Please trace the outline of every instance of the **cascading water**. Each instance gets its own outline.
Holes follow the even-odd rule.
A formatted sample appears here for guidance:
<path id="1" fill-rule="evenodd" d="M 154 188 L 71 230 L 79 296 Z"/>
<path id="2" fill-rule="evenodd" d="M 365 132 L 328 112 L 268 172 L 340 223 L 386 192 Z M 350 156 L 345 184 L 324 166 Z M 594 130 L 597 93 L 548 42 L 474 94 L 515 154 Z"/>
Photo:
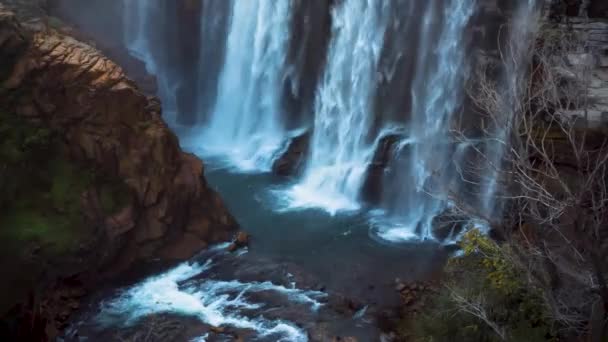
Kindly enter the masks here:
<path id="1" fill-rule="evenodd" d="M 487 184 L 484 191 L 481 211 L 485 216 L 489 217 L 499 210 L 500 204 L 495 200 L 499 185 L 498 181 L 502 160 L 506 147 L 511 125 L 509 121 L 513 116 L 515 111 L 522 107 L 520 100 L 524 86 L 521 82 L 526 82 L 528 76 L 525 71 L 525 67 L 531 59 L 533 39 L 537 29 L 539 11 L 536 0 L 520 0 L 513 16 L 505 46 L 501 47 L 503 67 L 501 83 L 501 92 L 505 94 L 503 103 L 499 104 L 500 111 L 506 115 L 500 116 L 494 116 L 497 120 L 491 128 L 492 137 L 485 143 L 484 150 L 488 157 L 489 169 L 487 177 Z"/>
<path id="2" fill-rule="evenodd" d="M 389 22 L 391 10 L 390 1 L 354 0 L 346 0 L 332 10 L 332 38 L 329 49 L 326 69 L 318 87 L 315 103 L 314 127 L 310 158 L 302 180 L 290 190 L 292 205 L 299 207 L 321 207 L 332 213 L 341 210 L 354 210 L 358 208 L 358 198 L 365 171 L 373 153 L 373 140 L 370 144 L 369 137 L 377 83 L 377 72 L 383 45 L 385 32 Z"/>
<path id="3" fill-rule="evenodd" d="M 198 65 L 198 73 L 199 77 L 197 86 L 198 96 L 196 103 L 197 116 L 198 122 L 204 122 L 208 120 L 211 114 L 217 94 L 217 86 L 220 74 L 224 61 L 227 33 L 230 18 L 229 14 L 232 7 L 231 1 L 225 1 L 205 0 L 202 4 L 202 11 L 200 49 Z"/>
<path id="4" fill-rule="evenodd" d="M 281 101 L 280 97 L 285 79 L 287 50 L 289 39 L 289 27 L 292 3 L 288 0 L 258 0 L 254 1 L 233 1 L 232 16 L 227 43 L 225 61 L 219 81 L 217 98 L 212 112 L 212 116 L 205 128 L 201 142 L 204 147 L 203 153 L 227 157 L 231 164 L 244 171 L 262 171 L 269 170 L 275 153 L 285 139 L 285 130 L 281 116 Z"/>
<path id="5" fill-rule="evenodd" d="M 460 145 L 450 137 L 450 130 L 462 105 L 464 84 L 468 70 L 466 33 L 468 24 L 477 6 L 476 0 L 437 0 L 424 2 L 381 0 L 344 0 L 331 6 L 331 31 L 323 69 L 319 79 L 293 74 L 302 61 L 291 61 L 290 52 L 298 44 L 297 37 L 305 36 L 294 27 L 295 2 L 288 0 L 232 1 L 223 2 L 204 1 L 202 10 L 201 43 L 198 66 L 198 126 L 190 130 L 191 140 L 182 140 L 192 149 L 207 157 L 217 157 L 240 171 L 269 171 L 275 157 L 290 135 L 287 131 L 291 114 L 302 109 L 285 105 L 286 89 L 297 89 L 300 82 L 317 83 L 312 116 L 312 135 L 306 167 L 298 182 L 286 191 L 290 208 L 319 207 L 333 214 L 339 211 L 352 211 L 361 208 L 361 193 L 368 169 L 378 145 L 386 134 L 400 134 L 401 142 L 395 145 L 383 182 L 379 204 L 382 219 L 374 222 L 374 234 L 386 240 L 433 239 L 432 220 L 450 206 L 449 194 L 463 189 L 461 175 L 455 169 L 470 156 L 468 150 L 472 143 Z M 123 0 L 125 4 L 126 28 L 125 40 L 133 54 L 141 57 L 158 77 L 161 95 L 166 109 L 174 108 L 176 82 L 151 39 L 163 25 L 153 25 L 167 7 L 161 1 Z M 474 201 L 487 213 L 493 210 L 497 174 L 487 171 Z M 518 20 L 513 35 L 531 33 L 526 26 L 534 5 L 534 0 L 524 0 L 515 16 Z M 500 147 L 484 141 L 484 149 L 500 160 Z M 520 76 L 520 70 L 511 70 L 507 75 Z M 209 68 L 222 70 L 212 75 Z M 495 135 L 508 134 L 497 129 Z"/>
<path id="6" fill-rule="evenodd" d="M 453 176 L 443 165 L 452 159 L 453 147 L 449 137 L 452 117 L 459 109 L 463 101 L 462 91 L 466 73 L 466 47 L 464 39 L 465 28 L 475 9 L 475 0 L 451 0 L 442 9 L 436 1 L 428 1 L 423 19 L 417 59 L 418 65 L 411 92 L 412 100 L 412 116 L 409 126 L 408 138 L 412 141 L 406 148 L 409 150 L 405 157 L 406 163 L 399 161 L 399 156 L 393 161 L 403 172 L 394 176 L 393 182 L 397 181 L 401 186 L 398 194 L 383 203 L 389 215 L 400 224 L 395 227 L 378 227 L 378 235 L 388 240 L 408 239 L 415 236 L 425 239 L 432 239 L 431 222 L 446 206 L 446 192 L 449 188 Z M 444 20 L 440 32 L 434 32 L 437 16 Z"/>

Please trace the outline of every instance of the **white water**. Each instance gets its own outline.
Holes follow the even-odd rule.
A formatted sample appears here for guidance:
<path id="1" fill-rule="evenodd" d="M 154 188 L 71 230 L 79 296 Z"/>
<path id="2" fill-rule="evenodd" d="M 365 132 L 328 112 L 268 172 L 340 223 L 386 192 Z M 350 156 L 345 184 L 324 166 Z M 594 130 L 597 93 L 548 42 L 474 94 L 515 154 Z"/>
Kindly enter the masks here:
<path id="1" fill-rule="evenodd" d="M 194 317 L 205 323 L 215 327 L 226 326 L 255 331 L 258 337 L 272 338 L 277 341 L 293 342 L 308 341 L 307 333 L 290 321 L 267 319 L 260 315 L 244 315 L 269 306 L 268 303 L 256 301 L 250 297 L 257 293 L 272 293 L 275 298 L 282 298 L 292 303 L 307 306 L 312 312 L 323 306 L 319 300 L 327 295 L 322 292 L 290 288 L 268 282 L 254 282 L 226 281 L 209 279 L 209 271 L 214 267 L 210 258 L 204 263 L 184 263 L 162 274 L 148 278 L 137 284 L 121 291 L 117 295 L 101 303 L 101 310 L 96 319 L 104 327 L 127 327 L 138 323 L 141 319 L 154 314 L 174 314 Z M 221 244 L 216 250 L 224 250 L 226 246 Z M 203 335 L 197 341 L 204 341 Z"/>
<path id="2" fill-rule="evenodd" d="M 302 180 L 290 190 L 288 195 L 293 207 L 320 207 L 332 213 L 359 209 L 358 197 L 365 171 L 374 151 L 373 140 L 369 142 L 370 127 L 373 115 L 378 66 L 384 41 L 384 36 L 390 17 L 390 1 L 360 0 L 347 0 L 334 8 L 332 14 L 332 39 L 330 43 L 326 69 L 316 94 L 314 126 L 310 157 Z"/>
<path id="3" fill-rule="evenodd" d="M 336 3 L 332 11 L 332 31 L 323 74 L 318 82 L 314 108 L 313 133 L 306 168 L 300 180 L 286 191 L 277 191 L 280 201 L 287 202 L 288 209 L 320 208 L 331 214 L 355 211 L 361 208 L 360 195 L 366 171 L 378 142 L 384 133 L 392 131 L 389 121 L 376 126 L 375 119 L 383 120 L 383 113 L 375 113 L 377 102 L 384 99 L 378 92 L 380 84 L 403 76 L 396 72 L 398 64 L 407 59 L 415 61 L 413 80 L 403 97 L 411 96 L 411 111 L 406 120 L 399 118 L 399 124 L 408 128 L 408 157 L 395 157 L 393 162 L 398 172 L 384 191 L 392 193 L 384 198 L 379 210 L 371 215 L 374 234 L 387 241 L 404 241 L 433 238 L 432 220 L 449 206 L 448 191 L 459 182 L 458 175 L 447 171 L 445 164 L 451 162 L 454 144 L 450 139 L 450 124 L 462 104 L 464 84 L 467 72 L 465 29 L 477 5 L 475 0 L 435 0 L 422 3 L 408 2 L 406 10 L 396 11 L 398 2 L 391 0 L 345 0 Z M 222 55 L 222 70 L 217 81 L 217 94 L 199 94 L 212 104 L 209 119 L 204 126 L 191 129 L 188 146 L 205 158 L 220 159 L 239 172 L 267 172 L 290 136 L 284 125 L 288 114 L 283 112 L 282 93 L 296 84 L 286 85 L 291 66 L 288 60 L 293 1 L 287 0 L 237 0 L 227 3 L 231 9 L 229 17 L 214 3 L 205 5 L 202 33 L 203 44 L 228 24 L 225 51 Z M 157 75 L 165 109 L 173 109 L 175 84 L 169 71 L 161 69 L 151 40 L 164 23 L 157 21 L 164 7 L 162 1 L 124 0 L 127 19 L 125 41 L 133 54 L 145 60 L 151 72 Z M 497 190 L 496 173 L 489 171 L 479 201 L 488 213 L 495 207 L 494 196 Z M 530 34 L 530 15 L 535 0 L 522 0 L 513 34 Z M 401 21 L 415 38 L 404 35 L 391 36 L 388 42 L 387 33 Z M 501 146 L 486 145 L 499 163 L 502 151 Z M 201 85 L 204 79 L 205 60 L 201 57 L 199 69 Z M 399 114 L 403 107 L 388 105 L 389 110 Z M 497 140 L 509 133 L 497 128 Z M 508 73 L 515 79 L 522 74 L 518 69 Z M 393 52 L 383 56 L 385 47 Z"/>
<path id="4" fill-rule="evenodd" d="M 227 43 L 225 61 L 219 82 L 217 98 L 210 121 L 205 128 L 200 141 L 205 154 L 225 157 L 233 166 L 242 171 L 266 171 L 270 169 L 276 151 L 284 141 L 285 131 L 282 120 L 281 105 L 281 96 L 286 70 L 287 46 L 289 39 L 289 27 L 292 3 L 288 0 L 249 0 L 245 1 L 233 1 L 232 14 Z"/>
<path id="5" fill-rule="evenodd" d="M 435 2 L 429 1 L 422 22 L 420 46 L 418 48 L 416 75 L 412 88 L 412 115 L 409 136 L 413 142 L 411 156 L 407 164 L 410 169 L 403 172 L 401 193 L 392 203 L 388 203 L 392 224 L 380 225 L 374 227 L 379 237 L 391 241 L 401 241 L 413 239 L 433 239 L 432 227 L 431 223 L 434 217 L 442 212 L 448 203 L 445 192 L 450 189 L 451 175 L 442 170 L 441 164 L 452 159 L 450 144 L 450 126 L 453 116 L 459 108 L 463 99 L 462 93 L 467 68 L 465 63 L 466 49 L 464 42 L 464 34 L 466 26 L 475 9 L 476 2 L 472 0 L 452 0 L 442 9 L 436 6 Z M 440 15 L 444 21 L 437 40 L 433 31 L 436 27 L 436 19 Z"/>

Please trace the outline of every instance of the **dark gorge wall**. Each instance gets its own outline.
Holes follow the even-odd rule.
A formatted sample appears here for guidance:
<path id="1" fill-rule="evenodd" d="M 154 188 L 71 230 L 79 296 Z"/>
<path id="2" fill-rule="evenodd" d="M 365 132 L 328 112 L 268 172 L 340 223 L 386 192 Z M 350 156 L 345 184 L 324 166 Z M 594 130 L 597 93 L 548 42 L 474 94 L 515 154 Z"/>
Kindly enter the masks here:
<path id="1" fill-rule="evenodd" d="M 294 1 L 293 17 L 290 29 L 291 34 L 288 57 L 290 66 L 287 73 L 283 93 L 284 106 L 289 113 L 288 125 L 292 127 L 305 126 L 310 126 L 313 116 L 313 106 L 317 85 L 325 64 L 325 59 L 331 34 L 331 9 L 336 0 L 319 0 L 317 1 Z"/>
<path id="2" fill-rule="evenodd" d="M 223 64 L 226 46 L 225 42 L 227 37 L 230 21 L 230 17 L 227 15 L 230 11 L 231 1 L 223 1 L 203 0 L 201 16 L 199 20 L 201 39 L 197 42 L 191 42 L 193 48 L 199 48 L 199 56 L 198 65 L 190 71 L 191 75 L 198 79 L 196 91 L 198 92 L 194 95 L 194 99 L 198 99 L 197 104 L 196 112 L 192 112 L 190 117 L 186 120 L 180 119 L 180 121 L 188 121 L 189 123 L 206 122 L 209 118 L 215 102 L 220 74 Z"/>
<path id="3" fill-rule="evenodd" d="M 126 68 L 127 73 L 141 84 L 149 83 L 149 73 L 155 74 L 156 78 L 162 77 L 168 86 L 175 103 L 165 103 L 166 107 L 174 104 L 177 108 L 166 108 L 180 113 L 180 121 L 189 125 L 197 120 L 199 86 L 205 91 L 213 91 L 208 83 L 199 77 L 201 60 L 214 69 L 209 70 L 217 70 L 217 61 L 221 59 L 221 44 L 215 44 L 213 40 L 207 42 L 215 47 L 201 50 L 201 35 L 205 33 L 201 28 L 201 19 L 210 6 L 226 7 L 227 1 L 182 0 L 158 2 L 148 22 L 141 22 L 142 18 L 128 18 L 125 0 L 95 0 L 86 2 L 75 0 L 50 0 L 50 9 L 52 14 L 63 19 L 71 25 L 75 26 L 79 34 L 92 40 L 96 45 Z M 133 51 L 129 52 L 126 42 L 129 27 L 133 25 L 139 26 L 148 33 L 146 42 L 154 65 L 144 66 L 144 56 L 137 56 L 139 63 L 133 59 Z M 208 34 L 222 42 L 225 38 L 220 32 L 214 32 Z M 155 86 L 151 90 L 155 92 L 164 90 Z M 211 73 L 204 80 L 213 80 Z M 212 13 L 209 17 L 213 18 L 216 13 Z M 157 74 L 162 70 L 162 75 Z"/>
<path id="4" fill-rule="evenodd" d="M 25 160 L 22 165 L 42 166 L 59 159 L 61 168 L 58 173 L 51 167 L 42 174 L 64 178 L 50 180 L 60 188 L 51 188 L 48 200 L 31 209 L 25 218 L 44 217 L 46 212 L 62 218 L 66 212 L 74 215 L 74 230 L 66 233 L 61 222 L 43 227 L 41 233 L 64 237 L 68 244 L 78 246 L 73 250 L 62 250 L 59 256 L 53 246 L 42 245 L 29 255 L 27 245 L 10 257 L 10 264 L 20 265 L 22 258 L 34 258 L 35 264 L 44 268 L 44 276 L 33 284 L 21 284 L 25 289 L 49 288 L 40 315 L 47 315 L 49 327 L 62 327 L 73 310 L 77 309 L 85 288 L 97 287 L 100 276 L 114 276 L 139 261 L 187 259 L 211 243 L 229 239 L 237 225 L 217 194 L 207 184 L 203 176 L 203 163 L 194 156 L 181 151 L 177 138 L 163 122 L 159 100 L 142 93 L 134 82 L 128 78 L 120 67 L 94 48 L 60 32 L 70 31 L 47 17 L 35 5 L 32 12 L 24 11 L 24 2 L 11 2 L 10 7 L 20 12 L 17 17 L 0 3 L 0 94 L 1 128 L 13 134 L 21 130 L 14 122 L 31 125 L 35 142 L 50 134 L 58 147 L 38 156 L 42 160 Z M 18 211 L 0 211 L 2 233 L 19 237 L 38 225 L 28 225 L 23 232 L 18 224 L 3 224 Z M 108 181 L 88 180 L 91 173 L 113 181 L 120 190 L 120 201 L 115 201 L 114 191 L 105 191 Z M 72 169 L 86 171 L 82 184 L 67 172 Z M 32 179 L 24 187 L 38 191 L 42 179 Z M 53 207 L 56 197 L 70 207 Z M 24 244 L 21 237 L 6 245 Z M 49 287 L 56 280 L 58 288 Z M 8 136 L 2 133 L 2 144 Z M 69 285 L 63 283 L 64 277 L 68 279 Z"/>

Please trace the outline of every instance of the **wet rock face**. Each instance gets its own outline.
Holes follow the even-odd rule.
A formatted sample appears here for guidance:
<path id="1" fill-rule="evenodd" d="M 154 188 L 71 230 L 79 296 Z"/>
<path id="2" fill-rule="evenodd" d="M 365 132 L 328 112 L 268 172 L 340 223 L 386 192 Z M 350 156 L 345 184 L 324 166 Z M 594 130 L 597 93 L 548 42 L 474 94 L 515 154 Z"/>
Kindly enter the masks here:
<path id="1" fill-rule="evenodd" d="M 303 171 L 306 160 L 308 154 L 311 136 L 310 132 L 307 131 L 293 138 L 288 142 L 287 149 L 273 162 L 272 170 L 274 174 L 282 176 L 295 176 L 299 174 Z"/>
<path id="2" fill-rule="evenodd" d="M 289 64 L 293 66 L 294 72 L 288 74 L 283 91 L 283 104 L 289 114 L 288 125 L 296 128 L 311 119 L 316 89 L 323 70 L 331 36 L 331 9 L 334 4 L 335 0 L 321 0 L 309 1 L 293 1 L 293 19 L 290 27 L 291 33 L 288 55 Z"/>
<path id="3" fill-rule="evenodd" d="M 406 137 L 401 134 L 390 134 L 381 139 L 378 144 L 371 163 L 368 167 L 362 189 L 361 197 L 365 201 L 371 204 L 378 204 L 381 202 L 384 188 L 383 180 L 392 159 L 393 161 L 396 145 Z"/>
<path id="4" fill-rule="evenodd" d="M 203 163 L 194 156 L 181 151 L 176 137 L 162 120 L 160 104 L 157 99 L 143 95 L 135 84 L 126 77 L 122 69 L 93 48 L 70 37 L 48 30 L 32 33 L 25 30 L 18 22 L 14 15 L 0 6 L 0 60 L 14 60 L 13 64 L 0 78 L 0 106 L 33 122 L 41 123 L 63 134 L 62 138 L 70 148 L 69 155 L 76 162 L 87 163 L 124 182 L 132 193 L 128 203 L 112 217 L 108 217 L 97 209 L 95 196 L 83 198 L 89 222 L 103 232 L 106 254 L 99 262 L 101 267 L 111 267 L 110 273 L 129 265 L 134 261 L 158 257 L 170 259 L 189 257 L 209 243 L 229 238 L 237 225 L 217 194 L 208 187 L 203 177 Z M 170 252 L 175 244 L 182 246 L 178 254 Z M 22 49 L 6 48 L 17 45 Z"/>

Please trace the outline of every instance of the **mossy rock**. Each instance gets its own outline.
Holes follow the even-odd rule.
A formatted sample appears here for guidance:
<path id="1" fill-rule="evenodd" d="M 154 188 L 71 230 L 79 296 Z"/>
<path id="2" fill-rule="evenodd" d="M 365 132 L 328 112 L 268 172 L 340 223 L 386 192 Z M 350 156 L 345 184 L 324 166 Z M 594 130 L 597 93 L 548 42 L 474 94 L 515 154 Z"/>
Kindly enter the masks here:
<path id="1" fill-rule="evenodd" d="M 3 279 L 6 289 L 2 288 L 4 298 L 8 299 L 8 303 L 26 295 L 22 290 L 35 288 L 40 278 L 50 271 L 45 263 L 51 264 L 74 257 L 79 253 L 82 245 L 87 245 L 95 235 L 94 228 L 86 224 L 82 205 L 84 192 L 93 189 L 98 191 L 102 208 L 105 214 L 110 215 L 126 205 L 130 198 L 130 190 L 122 181 L 100 173 L 94 166 L 76 162 L 69 158 L 67 147 L 59 137 L 59 133 L 42 126 L 33 125 L 25 122 L 20 118 L 0 110 L 0 204 L 0 265 L 6 272 L 7 278 Z M 53 273 L 62 271 L 51 269 Z M 8 308 L 3 305 L 0 310 Z"/>

